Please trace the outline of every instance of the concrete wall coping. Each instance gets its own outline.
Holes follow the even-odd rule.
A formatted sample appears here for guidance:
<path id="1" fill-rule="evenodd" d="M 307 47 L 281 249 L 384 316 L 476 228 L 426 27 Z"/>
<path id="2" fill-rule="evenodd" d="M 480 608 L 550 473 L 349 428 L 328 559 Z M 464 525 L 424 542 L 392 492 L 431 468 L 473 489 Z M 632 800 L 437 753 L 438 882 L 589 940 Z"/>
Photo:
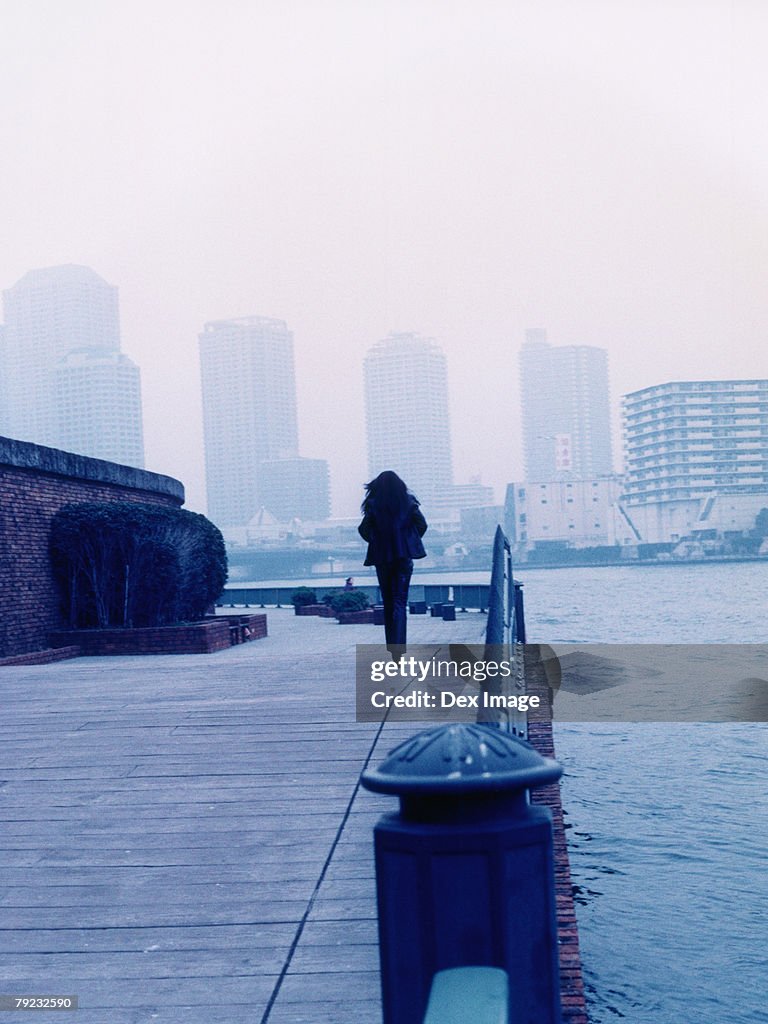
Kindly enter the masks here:
<path id="1" fill-rule="evenodd" d="M 168 476 L 27 442 L 0 437 L 0 468 L 5 466 L 130 488 L 164 495 L 176 500 L 180 505 L 184 503 L 185 495 L 183 483 Z"/>

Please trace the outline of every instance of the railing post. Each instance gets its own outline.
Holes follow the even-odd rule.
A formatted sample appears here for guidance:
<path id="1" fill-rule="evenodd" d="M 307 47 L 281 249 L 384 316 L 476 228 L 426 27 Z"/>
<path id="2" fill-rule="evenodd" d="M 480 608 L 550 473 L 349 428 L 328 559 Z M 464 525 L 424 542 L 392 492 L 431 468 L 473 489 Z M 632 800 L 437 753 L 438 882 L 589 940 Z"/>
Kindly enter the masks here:
<path id="1" fill-rule="evenodd" d="M 451 724 L 423 731 L 395 748 L 379 768 L 364 771 L 361 782 L 367 789 L 400 796 L 400 812 L 383 816 L 375 827 L 375 844 L 383 1018 L 384 1024 L 422 1024 L 433 975 L 440 970 L 468 966 L 499 967 L 509 976 L 509 1024 L 561 1024 L 552 822 L 548 809 L 528 803 L 526 790 L 558 780 L 562 768 L 519 739 L 489 725 Z"/>

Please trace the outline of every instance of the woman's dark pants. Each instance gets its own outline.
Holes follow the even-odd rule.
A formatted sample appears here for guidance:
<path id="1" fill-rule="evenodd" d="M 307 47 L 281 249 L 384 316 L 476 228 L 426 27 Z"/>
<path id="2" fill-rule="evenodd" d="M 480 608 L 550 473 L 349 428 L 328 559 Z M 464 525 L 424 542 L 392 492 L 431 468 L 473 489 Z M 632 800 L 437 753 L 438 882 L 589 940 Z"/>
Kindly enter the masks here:
<path id="1" fill-rule="evenodd" d="M 393 562 L 375 565 L 384 608 L 385 634 L 386 645 L 391 650 L 393 646 L 404 647 L 406 642 L 406 610 L 409 586 L 414 562 L 410 559 L 399 559 Z"/>

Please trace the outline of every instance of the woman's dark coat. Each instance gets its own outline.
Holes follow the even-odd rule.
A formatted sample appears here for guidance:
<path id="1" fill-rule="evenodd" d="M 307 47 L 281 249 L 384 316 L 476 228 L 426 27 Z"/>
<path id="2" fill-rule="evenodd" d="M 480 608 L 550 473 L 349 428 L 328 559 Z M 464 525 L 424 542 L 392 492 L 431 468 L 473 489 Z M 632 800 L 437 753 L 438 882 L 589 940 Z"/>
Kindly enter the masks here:
<path id="1" fill-rule="evenodd" d="M 371 498 L 366 504 L 363 520 L 357 530 L 368 545 L 368 549 L 364 565 L 368 566 L 391 563 L 401 559 L 416 559 L 425 557 L 426 553 L 421 538 L 427 529 L 427 523 L 415 498 L 394 522 L 389 511 L 377 514 L 376 498 Z"/>

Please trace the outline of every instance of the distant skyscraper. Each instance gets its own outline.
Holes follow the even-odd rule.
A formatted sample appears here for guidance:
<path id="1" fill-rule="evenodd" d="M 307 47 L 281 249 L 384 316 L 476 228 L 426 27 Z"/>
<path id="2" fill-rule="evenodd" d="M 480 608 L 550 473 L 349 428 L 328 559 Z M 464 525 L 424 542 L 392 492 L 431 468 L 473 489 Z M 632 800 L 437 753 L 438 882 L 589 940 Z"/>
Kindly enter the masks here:
<path id="1" fill-rule="evenodd" d="M 364 361 L 364 371 L 369 479 L 386 469 L 392 469 L 402 477 L 420 500 L 428 502 L 444 495 L 452 489 L 452 469 L 446 361 L 443 351 L 434 340 L 410 333 L 391 335 L 370 348 Z"/>
<path id="2" fill-rule="evenodd" d="M 56 397 L 60 420 L 60 448 L 140 468 L 144 465 L 140 379 L 139 369 L 127 356 L 119 352 L 99 349 L 82 349 L 69 352 L 56 367 Z"/>
<path id="3" fill-rule="evenodd" d="M 7 399 L 10 424 L 15 438 L 58 447 L 60 443 L 59 415 L 56 399 L 55 369 L 61 359 L 74 349 L 86 347 L 120 351 L 117 289 L 104 281 L 90 268 L 72 265 L 31 270 L 15 285 L 4 292 L 6 333 L 4 362 L 8 378 Z"/>
<path id="4" fill-rule="evenodd" d="M 209 517 L 220 526 L 245 525 L 264 503 L 260 481 L 260 464 L 267 461 L 297 457 L 298 439 L 293 344 L 293 336 L 284 321 L 260 316 L 207 322 L 200 337 L 200 347 L 206 470 Z"/>
<path id="5" fill-rule="evenodd" d="M 605 350 L 590 346 L 550 346 L 543 329 L 528 330 L 520 355 L 521 400 L 526 479 L 536 481 L 563 479 L 591 479 L 609 474 L 613 471 L 607 356 Z"/>
<path id="6" fill-rule="evenodd" d="M 87 266 L 67 265 L 29 271 L 17 284 L 4 292 L 5 329 L 0 360 L 4 379 L 4 411 L 1 427 L 11 437 L 124 463 L 126 453 L 132 453 L 129 464 L 143 467 L 143 451 L 138 369 L 120 353 L 120 335 L 117 290 Z M 91 399 L 87 393 L 89 381 L 98 388 Z M 85 426 L 88 420 L 102 424 L 93 428 Z M 66 407 L 59 400 L 66 395 Z"/>

